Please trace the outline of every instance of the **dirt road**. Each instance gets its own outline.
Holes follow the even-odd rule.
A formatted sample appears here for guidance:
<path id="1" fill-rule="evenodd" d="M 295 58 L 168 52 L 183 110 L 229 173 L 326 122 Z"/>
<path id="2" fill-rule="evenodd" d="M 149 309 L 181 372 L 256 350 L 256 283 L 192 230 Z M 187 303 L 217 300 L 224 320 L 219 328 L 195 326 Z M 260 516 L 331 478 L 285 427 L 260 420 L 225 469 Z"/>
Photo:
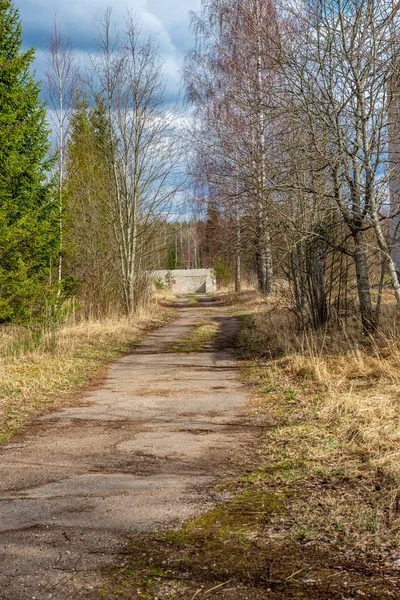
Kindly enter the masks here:
<path id="1" fill-rule="evenodd" d="M 135 532 L 150 531 L 174 525 L 206 508 L 210 496 L 208 490 L 233 459 L 240 445 L 246 443 L 249 432 L 245 425 L 247 391 L 238 379 L 235 361 L 229 349 L 237 327 L 236 320 L 204 298 L 196 305 L 181 304 L 177 321 L 148 336 L 133 353 L 114 363 L 103 386 L 84 398 L 80 406 L 53 413 L 37 422 L 0 449 L 0 600 L 97 598 L 102 585 L 101 570 L 124 552 L 124 547 Z M 199 320 L 215 320 L 220 328 L 216 342 L 201 353 L 171 352 L 171 343 L 191 331 Z"/>

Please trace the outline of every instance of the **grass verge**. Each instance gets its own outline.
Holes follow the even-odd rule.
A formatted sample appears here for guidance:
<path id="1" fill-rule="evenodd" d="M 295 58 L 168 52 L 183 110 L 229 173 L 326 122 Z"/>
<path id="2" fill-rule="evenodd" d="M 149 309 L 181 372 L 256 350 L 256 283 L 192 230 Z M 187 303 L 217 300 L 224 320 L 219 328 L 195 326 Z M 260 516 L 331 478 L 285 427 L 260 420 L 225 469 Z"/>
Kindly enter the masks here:
<path id="1" fill-rule="evenodd" d="M 0 332 L 0 442 L 6 442 L 21 427 L 50 408 L 56 408 L 73 401 L 73 394 L 78 392 L 101 374 L 102 368 L 114 359 L 131 350 L 146 332 L 161 325 L 173 316 L 174 312 L 164 304 L 154 303 L 149 309 L 138 312 L 132 319 L 124 318 L 111 318 L 100 321 L 86 321 L 76 325 L 62 327 L 56 333 L 55 340 L 41 333 L 22 328 L 4 327 Z"/>

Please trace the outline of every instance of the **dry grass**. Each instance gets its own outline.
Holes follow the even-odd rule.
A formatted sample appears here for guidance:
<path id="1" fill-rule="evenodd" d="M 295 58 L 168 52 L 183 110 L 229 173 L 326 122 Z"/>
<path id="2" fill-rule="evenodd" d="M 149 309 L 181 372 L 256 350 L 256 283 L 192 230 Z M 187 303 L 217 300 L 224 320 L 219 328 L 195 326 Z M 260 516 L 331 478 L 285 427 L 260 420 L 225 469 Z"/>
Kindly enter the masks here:
<path id="1" fill-rule="evenodd" d="M 307 503 L 300 493 L 292 503 L 292 510 L 297 514 L 290 535 L 304 537 L 322 544 L 334 534 L 351 554 L 354 550 L 375 551 L 387 548 L 392 553 L 400 530 L 399 507 L 400 467 L 400 343 L 397 336 L 398 320 L 390 300 L 384 308 L 386 312 L 385 326 L 372 339 L 363 336 L 355 319 L 345 326 L 339 323 L 321 332 L 299 332 L 290 313 L 276 306 L 275 299 L 257 305 L 245 317 L 239 346 L 247 359 L 245 366 L 246 379 L 256 386 L 255 405 L 257 411 L 269 414 L 276 426 L 266 437 L 264 451 L 268 456 L 269 480 L 276 478 L 281 486 L 289 482 L 292 489 L 298 484 L 307 492 Z M 284 537 L 290 534 L 281 527 L 281 533 Z M 323 487 L 317 483 L 323 478 Z"/>
<path id="2" fill-rule="evenodd" d="M 17 429 L 50 407 L 58 406 L 71 397 L 71 393 L 76 391 L 99 374 L 99 369 L 108 362 L 132 348 L 134 343 L 140 340 L 145 332 L 160 325 L 174 313 L 162 303 L 155 301 L 151 306 L 138 312 L 132 319 L 124 318 L 110 318 L 100 321 L 83 321 L 79 324 L 65 326 L 56 331 L 55 336 L 31 329 L 12 327 L 3 327 L 0 334 L 0 441 L 7 441 Z"/>
<path id="3" fill-rule="evenodd" d="M 342 555 L 340 560 L 365 560 L 367 555 L 371 561 L 383 560 L 388 566 L 397 552 L 400 523 L 398 508 L 399 473 L 397 451 L 398 409 L 391 399 L 371 393 L 356 395 L 352 386 L 344 393 L 345 378 L 336 379 L 337 373 L 324 364 L 332 379 L 320 381 L 321 365 L 317 369 L 318 377 L 314 379 L 309 374 L 315 372 L 314 367 L 306 372 L 307 361 L 294 356 L 267 362 L 245 364 L 244 373 L 255 388 L 254 412 L 269 416 L 272 426 L 265 436 L 259 454 L 257 469 L 245 482 L 254 490 L 265 489 L 277 490 L 287 496 L 287 509 L 291 517 L 282 521 L 272 521 L 263 534 L 285 543 L 292 540 Z M 335 390 L 335 382 L 341 387 Z"/>
<path id="4" fill-rule="evenodd" d="M 287 311 L 276 309 L 273 299 L 269 305 L 259 305 L 245 320 L 245 326 L 242 332 L 241 344 L 247 358 L 266 359 L 310 395 L 318 395 L 320 415 L 328 424 L 334 426 L 340 439 L 367 456 L 371 466 L 381 470 L 400 486 L 400 347 L 400 341 L 397 335 L 398 323 L 392 307 L 386 307 L 387 317 L 384 321 L 386 329 L 378 331 L 374 338 L 367 339 L 362 335 L 356 321 L 345 327 L 341 324 L 316 333 L 311 332 L 301 333 L 297 330 L 294 320 Z"/>
<path id="5" fill-rule="evenodd" d="M 339 437 L 351 446 L 368 455 L 370 464 L 376 468 L 383 469 L 385 473 L 400 484 L 400 373 L 398 367 L 400 363 L 400 347 L 397 341 L 379 339 L 377 343 L 373 340 L 366 340 L 363 345 L 353 337 L 346 336 L 344 332 L 331 335 L 325 332 L 315 336 L 304 336 L 293 339 L 293 330 L 285 328 L 283 323 L 278 321 L 274 329 L 268 321 L 267 329 L 270 340 L 275 336 L 280 341 L 279 356 L 276 364 L 310 394 L 318 394 L 321 416 L 330 424 L 335 426 Z M 257 336 L 262 338 L 263 327 L 259 322 L 255 327 Z"/>

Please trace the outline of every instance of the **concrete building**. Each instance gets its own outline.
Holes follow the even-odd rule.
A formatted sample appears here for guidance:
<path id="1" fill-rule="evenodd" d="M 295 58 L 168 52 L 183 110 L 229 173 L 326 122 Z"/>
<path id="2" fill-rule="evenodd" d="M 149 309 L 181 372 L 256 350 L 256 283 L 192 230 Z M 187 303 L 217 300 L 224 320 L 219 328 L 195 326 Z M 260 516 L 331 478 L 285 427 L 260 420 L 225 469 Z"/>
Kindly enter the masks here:
<path id="1" fill-rule="evenodd" d="M 153 275 L 155 286 L 157 281 L 161 282 L 171 290 L 174 294 L 199 293 L 205 293 L 214 292 L 216 289 L 216 281 L 213 269 L 188 269 L 186 270 L 164 270 L 154 271 Z"/>

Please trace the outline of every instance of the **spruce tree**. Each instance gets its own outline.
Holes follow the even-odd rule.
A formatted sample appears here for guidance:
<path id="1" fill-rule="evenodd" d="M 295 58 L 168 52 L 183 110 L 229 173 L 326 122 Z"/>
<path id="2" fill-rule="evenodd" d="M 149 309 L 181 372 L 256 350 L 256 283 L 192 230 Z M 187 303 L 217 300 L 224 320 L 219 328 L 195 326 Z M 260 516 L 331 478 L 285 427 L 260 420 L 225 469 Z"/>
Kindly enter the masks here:
<path id="1" fill-rule="evenodd" d="M 65 264 L 67 274 L 80 284 L 80 296 L 86 316 L 99 317 L 120 304 L 119 265 L 114 239 L 112 216 L 110 212 L 110 197 L 114 190 L 112 172 L 110 172 L 108 122 L 104 103 L 100 97 L 95 97 L 91 108 L 82 93 L 78 94 L 74 111 L 71 121 L 70 136 L 67 148 L 66 175 L 66 198 L 65 241 L 67 248 Z"/>
<path id="2" fill-rule="evenodd" d="M 18 11 L 10 0 L 0 0 L 0 322 L 30 319 L 43 299 L 49 265 L 56 248 L 56 234 L 54 205 L 51 201 L 51 186 L 49 182 L 48 133 L 45 108 L 40 99 L 40 86 L 34 79 L 30 71 L 35 50 L 22 51 L 22 30 Z"/>

